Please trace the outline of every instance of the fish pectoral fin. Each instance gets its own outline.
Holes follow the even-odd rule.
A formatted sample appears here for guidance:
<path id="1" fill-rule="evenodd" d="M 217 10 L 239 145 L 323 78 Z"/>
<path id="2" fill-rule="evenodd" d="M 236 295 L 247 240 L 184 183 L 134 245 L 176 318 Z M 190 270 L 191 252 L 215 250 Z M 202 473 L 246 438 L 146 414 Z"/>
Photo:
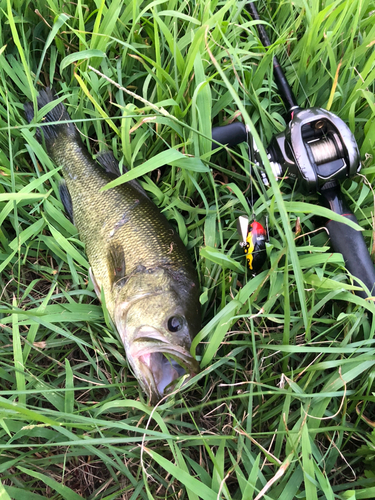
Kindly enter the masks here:
<path id="1" fill-rule="evenodd" d="M 122 286 L 126 279 L 126 267 L 124 250 L 121 244 L 117 242 L 110 242 L 108 249 L 108 256 L 107 260 L 108 270 L 112 286 Z"/>
<path id="2" fill-rule="evenodd" d="M 72 199 L 66 183 L 65 180 L 61 180 L 59 184 L 59 191 L 60 197 L 66 212 L 71 222 L 74 224 L 73 209 Z"/>
<path id="3" fill-rule="evenodd" d="M 96 280 L 91 267 L 89 269 L 89 275 L 92 282 L 94 286 L 94 289 L 99 300 L 101 301 L 101 289 L 98 284 Z"/>

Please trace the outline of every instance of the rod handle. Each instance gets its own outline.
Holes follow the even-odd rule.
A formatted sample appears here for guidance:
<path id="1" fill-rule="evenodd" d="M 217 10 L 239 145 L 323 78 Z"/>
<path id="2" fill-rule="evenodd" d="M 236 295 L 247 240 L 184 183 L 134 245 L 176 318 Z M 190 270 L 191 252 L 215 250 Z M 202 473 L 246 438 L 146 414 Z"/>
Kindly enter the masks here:
<path id="1" fill-rule="evenodd" d="M 360 279 L 368 289 L 371 295 L 375 295 L 375 269 L 362 233 L 341 222 L 330 220 L 326 224 L 334 251 L 343 254 L 346 267 L 352 275 Z M 335 212 L 352 221 L 358 223 L 354 214 L 347 208 L 339 187 L 334 188 L 330 188 L 321 192 L 326 205 Z M 363 290 L 355 292 L 357 295 L 363 298 L 367 298 L 368 294 Z"/>

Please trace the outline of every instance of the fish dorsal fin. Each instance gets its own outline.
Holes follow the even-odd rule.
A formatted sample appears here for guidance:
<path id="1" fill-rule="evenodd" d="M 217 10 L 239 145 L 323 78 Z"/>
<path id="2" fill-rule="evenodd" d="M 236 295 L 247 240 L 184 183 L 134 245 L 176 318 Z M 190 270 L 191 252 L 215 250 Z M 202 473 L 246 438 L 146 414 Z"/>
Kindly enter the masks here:
<path id="1" fill-rule="evenodd" d="M 96 158 L 98 162 L 104 169 L 107 173 L 111 173 L 117 177 L 121 176 L 122 174 L 120 171 L 119 163 L 116 159 L 111 151 L 105 151 L 98 153 L 98 154 Z M 127 172 L 127 171 L 126 167 L 123 167 L 123 173 Z"/>
<path id="2" fill-rule="evenodd" d="M 112 286 L 121 287 L 125 283 L 126 279 L 125 272 L 126 274 L 126 267 L 124 250 L 121 244 L 117 242 L 111 242 L 108 247 L 108 257 L 107 262 L 109 274 Z"/>
<path id="3" fill-rule="evenodd" d="M 61 180 L 59 184 L 59 190 L 60 198 L 62 202 L 69 219 L 74 224 L 73 210 L 73 206 L 71 196 L 66 183 L 65 180 Z"/>
<path id="4" fill-rule="evenodd" d="M 111 151 L 99 152 L 96 158 L 97 161 L 101 166 L 107 173 L 116 177 L 119 177 L 129 170 L 123 165 L 123 172 L 120 171 L 119 163 Z M 146 197 L 148 197 L 145 191 L 141 186 L 136 180 L 132 180 L 128 183 L 140 193 Z"/>

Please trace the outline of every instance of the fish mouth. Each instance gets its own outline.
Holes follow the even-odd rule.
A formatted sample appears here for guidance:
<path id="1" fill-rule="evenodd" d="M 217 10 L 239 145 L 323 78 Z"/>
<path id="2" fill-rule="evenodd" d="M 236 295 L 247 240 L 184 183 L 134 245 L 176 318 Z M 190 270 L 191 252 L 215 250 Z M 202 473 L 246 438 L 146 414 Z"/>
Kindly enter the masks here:
<path id="1" fill-rule="evenodd" d="M 188 374 L 190 378 L 199 372 L 199 364 L 189 351 L 183 347 L 172 343 L 158 330 L 153 327 L 143 326 L 138 331 L 130 347 L 129 357 L 133 360 L 133 363 L 138 365 L 138 373 L 140 370 L 140 381 L 146 393 L 149 395 L 151 404 L 155 404 L 166 395 L 172 391 L 178 379 L 184 375 Z"/>

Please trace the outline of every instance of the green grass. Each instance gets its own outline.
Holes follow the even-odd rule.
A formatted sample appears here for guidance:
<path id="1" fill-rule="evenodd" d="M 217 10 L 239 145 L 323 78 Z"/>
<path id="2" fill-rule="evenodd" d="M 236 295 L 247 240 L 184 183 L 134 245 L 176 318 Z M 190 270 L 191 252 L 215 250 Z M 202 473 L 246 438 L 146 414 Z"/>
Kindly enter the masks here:
<path id="1" fill-rule="evenodd" d="M 324 222 L 311 207 L 318 197 L 301 195 L 287 180 L 266 190 L 255 171 L 253 182 L 257 218 L 269 221 L 268 263 L 255 279 L 248 274 L 235 230 L 237 217 L 249 212 L 249 163 L 246 145 L 212 154 L 209 138 L 212 124 L 226 124 L 240 116 L 258 135 L 264 146 L 285 127 L 284 108 L 272 78 L 272 54 L 278 54 L 301 107 L 322 106 L 341 116 L 355 134 L 363 161 L 361 175 L 345 181 L 341 188 L 356 215 L 370 249 L 373 245 L 375 108 L 374 97 L 375 63 L 374 0 L 342 0 L 261 2 L 259 7 L 274 45 L 267 54 L 260 44 L 254 24 L 242 9 L 244 2 L 208 0 L 187 3 L 175 0 L 90 2 L 0 0 L 0 499 L 26 499 L 226 499 L 366 499 L 375 498 L 374 433 L 375 324 L 373 303 L 357 297 L 341 256 L 328 248 Z M 196 263 L 200 278 L 203 327 L 193 343 L 202 365 L 201 373 L 156 408 L 149 407 L 126 363 L 123 348 L 88 279 L 88 263 L 74 226 L 65 218 L 58 194 L 59 171 L 35 139 L 35 127 L 26 124 L 22 103 L 36 99 L 36 91 L 46 85 L 51 85 L 64 101 L 92 154 L 110 148 L 130 171 L 129 176 L 142 176 L 141 184 L 177 228 Z"/>

